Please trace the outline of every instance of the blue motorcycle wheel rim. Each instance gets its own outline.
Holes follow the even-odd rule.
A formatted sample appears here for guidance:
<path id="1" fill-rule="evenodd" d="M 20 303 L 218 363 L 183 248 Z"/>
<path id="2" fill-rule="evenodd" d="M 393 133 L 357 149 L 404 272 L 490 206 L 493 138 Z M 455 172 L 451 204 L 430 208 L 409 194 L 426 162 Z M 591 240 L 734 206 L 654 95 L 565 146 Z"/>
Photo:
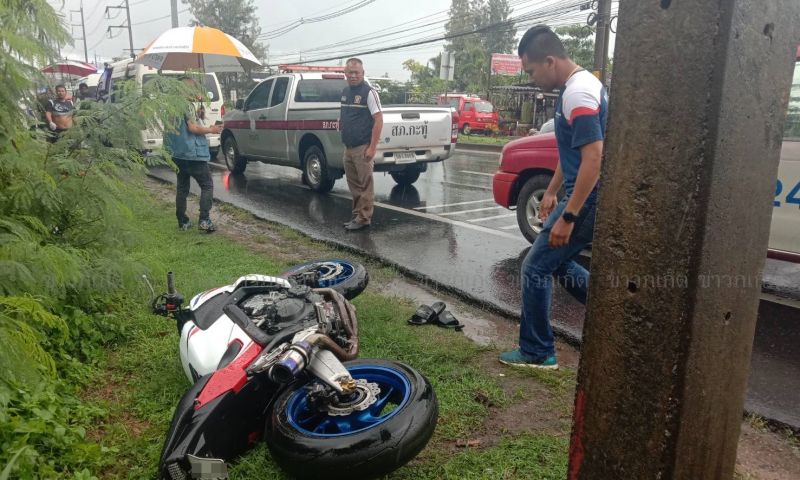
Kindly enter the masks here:
<path id="1" fill-rule="evenodd" d="M 286 412 L 288 423 L 299 432 L 311 437 L 330 438 L 352 435 L 375 427 L 386 422 L 402 410 L 409 402 L 411 395 L 411 383 L 405 374 L 397 370 L 377 365 L 359 365 L 347 368 L 354 379 L 363 379 L 370 383 L 377 383 L 381 390 L 375 403 L 363 411 L 357 411 L 345 416 L 331 416 L 324 412 L 320 412 L 308 403 L 305 389 L 301 386 L 291 395 L 286 405 Z M 390 410 L 385 407 L 395 406 Z"/>
<path id="2" fill-rule="evenodd" d="M 329 288 L 344 282 L 353 277 L 355 273 L 355 268 L 352 263 L 342 260 L 328 260 L 320 262 L 314 262 L 302 265 L 290 271 L 285 276 L 295 275 L 312 267 L 316 270 L 320 270 L 321 276 L 319 284 L 319 288 Z M 331 278 L 331 275 L 334 270 L 333 264 L 339 264 L 342 268 L 342 272 Z"/>

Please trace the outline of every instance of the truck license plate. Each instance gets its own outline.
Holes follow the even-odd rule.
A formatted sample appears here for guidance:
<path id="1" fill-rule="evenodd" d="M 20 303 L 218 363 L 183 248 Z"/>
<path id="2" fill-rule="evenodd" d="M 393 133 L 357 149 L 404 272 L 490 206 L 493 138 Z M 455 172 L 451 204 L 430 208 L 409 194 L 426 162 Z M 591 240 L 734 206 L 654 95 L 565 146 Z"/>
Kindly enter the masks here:
<path id="1" fill-rule="evenodd" d="M 402 164 L 415 163 L 416 159 L 415 153 L 411 152 L 402 152 L 394 154 L 395 162 L 397 164 Z"/>

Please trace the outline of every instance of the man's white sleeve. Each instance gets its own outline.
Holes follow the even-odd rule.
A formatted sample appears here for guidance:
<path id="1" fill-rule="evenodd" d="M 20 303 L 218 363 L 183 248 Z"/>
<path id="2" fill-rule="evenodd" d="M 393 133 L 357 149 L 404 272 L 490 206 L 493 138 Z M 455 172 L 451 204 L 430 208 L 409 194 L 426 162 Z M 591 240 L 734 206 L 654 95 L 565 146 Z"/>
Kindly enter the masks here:
<path id="1" fill-rule="evenodd" d="M 382 112 L 382 108 L 379 97 L 377 93 L 374 89 L 371 89 L 368 95 L 367 102 L 368 107 L 371 115 Z"/>

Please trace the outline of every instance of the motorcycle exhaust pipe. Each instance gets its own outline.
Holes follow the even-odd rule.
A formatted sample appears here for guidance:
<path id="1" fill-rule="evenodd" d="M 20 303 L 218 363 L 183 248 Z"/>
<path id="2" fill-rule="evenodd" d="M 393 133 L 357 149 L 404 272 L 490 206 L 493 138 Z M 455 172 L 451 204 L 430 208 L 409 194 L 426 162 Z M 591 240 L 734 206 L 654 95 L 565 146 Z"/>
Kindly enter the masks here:
<path id="1" fill-rule="evenodd" d="M 301 341 L 291 345 L 287 350 L 271 368 L 269 374 L 271 379 L 277 383 L 287 384 L 295 380 L 298 375 L 306 368 L 310 361 L 313 350 L 312 345 L 306 341 Z"/>

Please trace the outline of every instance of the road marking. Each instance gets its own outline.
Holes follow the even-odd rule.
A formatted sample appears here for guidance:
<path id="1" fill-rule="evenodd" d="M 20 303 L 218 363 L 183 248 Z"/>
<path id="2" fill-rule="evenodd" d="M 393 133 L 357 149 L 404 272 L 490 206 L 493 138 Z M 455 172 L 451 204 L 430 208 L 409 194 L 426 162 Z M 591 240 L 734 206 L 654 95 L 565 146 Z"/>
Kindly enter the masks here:
<path id="1" fill-rule="evenodd" d="M 461 221 L 454 220 L 434 214 L 417 211 L 379 202 L 374 202 L 374 205 L 382 208 L 426 219 L 458 226 L 481 232 L 490 234 L 512 240 L 529 245 L 530 243 L 522 237 L 490 228 Z M 352 201 L 352 196 L 334 193 L 330 193 L 330 195 Z M 308 188 L 298 184 L 297 187 Z"/>
<path id="2" fill-rule="evenodd" d="M 498 227 L 502 230 L 508 230 L 517 229 L 520 227 L 516 224 L 511 225 L 502 227 Z"/>
<path id="3" fill-rule="evenodd" d="M 494 201 L 494 199 L 487 199 L 485 200 L 478 200 L 461 202 L 455 203 L 435 205 L 429 206 L 419 207 L 415 207 L 414 210 L 422 210 L 438 208 L 454 206 L 472 204 L 486 202 L 490 201 Z"/>
<path id="4" fill-rule="evenodd" d="M 466 171 L 462 170 L 459 172 L 468 174 L 484 176 L 492 177 L 495 175 L 492 173 L 479 172 L 471 171 Z"/>
<path id="5" fill-rule="evenodd" d="M 506 218 L 516 216 L 516 214 L 505 214 L 501 215 L 494 216 L 488 217 L 486 217 L 474 219 L 470 219 L 467 221 L 472 222 L 486 221 L 495 219 Z"/>
<path id="6" fill-rule="evenodd" d="M 442 213 L 438 213 L 437 215 L 444 216 L 456 215 L 475 212 L 493 210 L 499 209 L 503 209 L 505 207 L 498 206 L 489 207 L 481 208 L 466 210 L 451 212 Z"/>
<path id="7" fill-rule="evenodd" d="M 482 185 L 465 184 L 457 183 L 455 182 L 443 181 L 441 182 L 443 185 L 447 185 L 467 188 L 478 189 L 488 191 L 492 191 L 492 187 L 480 186 Z"/>

